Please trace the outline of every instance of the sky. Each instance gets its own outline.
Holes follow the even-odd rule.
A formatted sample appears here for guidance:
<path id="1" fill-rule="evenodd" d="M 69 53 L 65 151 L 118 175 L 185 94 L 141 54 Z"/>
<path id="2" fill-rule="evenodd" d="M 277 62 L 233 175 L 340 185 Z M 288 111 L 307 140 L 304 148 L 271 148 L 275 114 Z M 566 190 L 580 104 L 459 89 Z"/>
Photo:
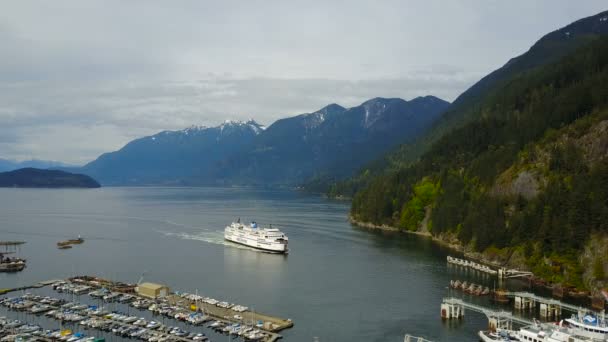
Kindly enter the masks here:
<path id="1" fill-rule="evenodd" d="M 408 100 L 418 96 L 433 95 L 451 101 L 482 77 L 528 49 L 540 37 L 573 21 L 608 9 L 605 1 L 528 0 L 396 1 L 338 1 L 230 0 L 214 1 L 72 0 L 39 1 L 22 0 L 3 3 L 0 15 L 0 158 L 17 160 L 38 159 L 55 160 L 78 165 L 92 160 L 102 153 L 118 149 L 132 139 L 165 130 L 181 129 L 193 125 L 215 126 L 227 119 L 240 120 L 253 119 L 267 125 L 280 118 L 315 111 L 331 102 L 350 108 L 374 97 L 398 97 Z"/>

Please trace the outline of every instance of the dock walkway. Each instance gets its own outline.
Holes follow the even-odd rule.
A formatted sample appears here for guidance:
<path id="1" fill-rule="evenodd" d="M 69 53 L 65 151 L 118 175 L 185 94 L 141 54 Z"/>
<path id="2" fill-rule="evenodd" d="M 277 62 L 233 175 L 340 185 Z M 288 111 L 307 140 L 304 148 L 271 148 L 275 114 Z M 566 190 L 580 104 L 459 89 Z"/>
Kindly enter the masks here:
<path id="1" fill-rule="evenodd" d="M 448 316 L 444 316 L 442 312 L 442 317 L 447 319 L 452 318 L 461 318 L 464 316 L 464 310 L 461 309 L 466 309 L 486 315 L 490 319 L 495 319 L 499 321 L 505 321 L 514 322 L 523 325 L 530 325 L 534 323 L 527 319 L 513 315 L 512 313 L 505 311 L 498 311 L 470 303 L 468 303 L 460 299 L 451 297 L 449 298 L 444 298 L 442 302 L 442 309 L 450 307 L 454 308 L 458 308 L 458 310 L 450 312 L 459 312 L 459 317 L 456 317 L 452 315 Z M 449 309 L 445 314 L 449 314 Z"/>
<path id="2" fill-rule="evenodd" d="M 237 312 L 228 308 L 224 308 L 201 301 L 196 302 L 182 297 L 175 294 L 171 294 L 164 298 L 168 304 L 181 307 L 184 312 L 192 312 L 192 305 L 196 305 L 196 310 L 204 313 L 214 320 L 220 321 L 227 324 L 239 323 L 240 324 L 250 324 L 255 325 L 255 322 L 262 321 L 271 323 L 270 328 L 265 327 L 259 328 L 270 337 L 265 341 L 277 341 L 283 337 L 277 332 L 293 327 L 294 323 L 290 320 L 272 316 L 248 310 L 241 312 Z M 17 291 L 22 291 L 35 288 L 40 288 L 62 282 L 68 282 L 71 280 L 51 280 L 41 281 L 35 284 L 31 285 L 8 289 L 0 289 L 0 295 Z M 91 287 L 100 288 L 99 284 L 89 283 Z M 111 283 L 103 285 L 108 288 L 112 289 Z M 136 294 L 132 294 L 141 299 L 147 299 Z"/>
<path id="3" fill-rule="evenodd" d="M 260 320 L 267 322 L 271 322 L 277 327 L 271 330 L 264 329 L 267 333 L 271 335 L 269 341 L 276 341 L 282 337 L 276 333 L 282 330 L 293 327 L 293 321 L 285 320 L 279 318 L 257 313 L 250 311 L 244 311 L 237 314 L 243 318 L 239 319 L 234 318 L 235 313 L 232 309 L 223 308 L 203 302 L 194 302 L 178 296 L 176 295 L 171 295 L 167 297 L 169 304 L 180 306 L 186 311 L 190 311 L 191 305 L 196 305 L 198 310 L 215 320 L 230 324 L 235 323 L 245 324 L 250 323 L 254 323 Z"/>
<path id="4" fill-rule="evenodd" d="M 534 303 L 539 303 L 554 306 L 560 307 L 561 309 L 565 309 L 574 312 L 578 312 L 585 309 L 579 306 L 574 305 L 565 303 L 558 300 L 549 298 L 541 297 L 531 293 L 525 292 L 507 292 L 505 295 L 508 297 L 515 298 L 519 297 L 520 298 L 525 299 Z"/>

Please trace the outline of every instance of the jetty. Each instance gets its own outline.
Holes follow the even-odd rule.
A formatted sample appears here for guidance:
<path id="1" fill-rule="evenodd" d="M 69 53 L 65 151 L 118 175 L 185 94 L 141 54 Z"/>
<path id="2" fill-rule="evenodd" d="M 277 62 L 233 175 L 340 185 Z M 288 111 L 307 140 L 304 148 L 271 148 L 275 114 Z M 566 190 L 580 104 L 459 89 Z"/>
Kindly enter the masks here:
<path id="1" fill-rule="evenodd" d="M 491 329 L 502 328 L 512 330 L 512 323 L 516 323 L 522 325 L 528 325 L 533 324 L 533 322 L 523 317 L 516 316 L 509 312 L 500 310 L 495 310 L 478 305 L 466 302 L 457 298 L 449 297 L 451 298 L 443 298 L 441 306 L 441 318 L 445 320 L 459 319 L 463 319 L 465 315 L 465 309 L 484 314 L 489 319 L 489 325 Z"/>
<path id="2" fill-rule="evenodd" d="M 527 309 L 531 310 L 535 309 L 537 304 L 539 305 L 540 313 L 541 317 L 551 318 L 560 316 L 563 310 L 565 310 L 576 313 L 581 311 L 585 311 L 586 309 L 582 307 L 573 305 L 554 299 L 542 297 L 526 292 L 507 292 L 503 294 L 509 298 L 513 298 L 515 308 L 521 310 Z"/>
<path id="3" fill-rule="evenodd" d="M 451 256 L 447 256 L 447 262 L 450 264 L 472 269 L 478 271 L 492 275 L 497 275 L 499 278 L 504 279 L 522 277 L 527 277 L 534 276 L 532 272 L 516 270 L 517 269 L 508 269 L 504 267 L 494 268 L 490 267 L 490 266 L 467 260 L 453 257 Z"/>
<path id="4" fill-rule="evenodd" d="M 490 328 L 504 328 L 511 329 L 511 323 L 513 322 L 524 325 L 532 324 L 533 322 L 525 318 L 514 315 L 510 312 L 504 311 L 499 311 L 466 302 L 458 298 L 450 297 L 443 299 L 441 306 L 441 318 L 447 320 L 464 318 L 465 313 L 465 309 L 481 313 L 487 316 L 490 322 Z M 500 295 L 513 300 L 515 310 L 536 310 L 537 306 L 541 317 L 547 319 L 557 318 L 561 316 L 563 310 L 579 314 L 592 311 L 586 308 L 570 304 L 554 299 L 542 297 L 528 292 L 513 292 L 503 291 Z"/>

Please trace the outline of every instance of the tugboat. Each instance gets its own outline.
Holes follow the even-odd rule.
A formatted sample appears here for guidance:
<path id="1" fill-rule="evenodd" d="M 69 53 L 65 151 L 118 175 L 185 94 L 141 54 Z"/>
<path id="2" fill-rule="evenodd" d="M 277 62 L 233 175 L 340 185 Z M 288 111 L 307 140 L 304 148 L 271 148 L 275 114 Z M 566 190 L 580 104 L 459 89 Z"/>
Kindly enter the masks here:
<path id="1" fill-rule="evenodd" d="M 18 272 L 23 270 L 26 266 L 26 260 L 21 258 L 16 258 L 4 257 L 8 254 L 13 254 L 13 252 L 0 252 L 0 272 Z"/>
<path id="2" fill-rule="evenodd" d="M 0 272 L 15 272 L 22 271 L 26 266 L 26 260 L 21 258 L 13 257 L 7 257 L 6 255 L 15 253 L 21 244 L 22 246 L 26 242 L 18 241 L 0 241 L 0 246 L 4 246 L 6 250 L 4 252 L 0 252 Z M 9 249 L 15 250 L 10 252 Z"/>

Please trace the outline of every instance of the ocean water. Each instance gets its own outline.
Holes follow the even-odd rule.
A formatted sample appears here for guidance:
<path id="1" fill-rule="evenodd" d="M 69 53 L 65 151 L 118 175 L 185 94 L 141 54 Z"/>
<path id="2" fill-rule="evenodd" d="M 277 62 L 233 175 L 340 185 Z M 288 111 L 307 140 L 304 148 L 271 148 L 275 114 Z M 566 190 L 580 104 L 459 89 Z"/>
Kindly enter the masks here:
<path id="1" fill-rule="evenodd" d="M 444 322 L 440 319 L 441 298 L 450 295 L 448 288 L 450 279 L 472 280 L 493 287 L 495 278 L 448 267 L 445 257 L 451 252 L 426 239 L 412 235 L 374 231 L 354 227 L 346 221 L 349 204 L 291 191 L 248 188 L 103 188 L 58 190 L 36 189 L 0 189 L 0 240 L 27 240 L 17 253 L 29 261 L 25 271 L 13 274 L 0 274 L 0 288 L 31 284 L 38 281 L 87 274 L 136 283 L 142 276 L 145 281 L 164 283 L 174 290 L 193 292 L 249 306 L 256 311 L 292 319 L 296 326 L 281 333 L 286 341 L 354 341 L 402 341 L 406 332 L 436 341 L 477 341 L 476 332 L 486 327 L 487 319 L 479 314 L 467 312 L 464 321 Z M 266 254 L 223 241 L 223 227 L 239 217 L 244 221 L 254 220 L 263 225 L 270 223 L 284 231 L 290 238 L 290 253 L 286 255 Z M 68 250 L 57 250 L 56 242 L 79 235 L 86 239 L 85 243 Z M 487 304 L 487 299 L 471 297 L 466 299 Z"/>

